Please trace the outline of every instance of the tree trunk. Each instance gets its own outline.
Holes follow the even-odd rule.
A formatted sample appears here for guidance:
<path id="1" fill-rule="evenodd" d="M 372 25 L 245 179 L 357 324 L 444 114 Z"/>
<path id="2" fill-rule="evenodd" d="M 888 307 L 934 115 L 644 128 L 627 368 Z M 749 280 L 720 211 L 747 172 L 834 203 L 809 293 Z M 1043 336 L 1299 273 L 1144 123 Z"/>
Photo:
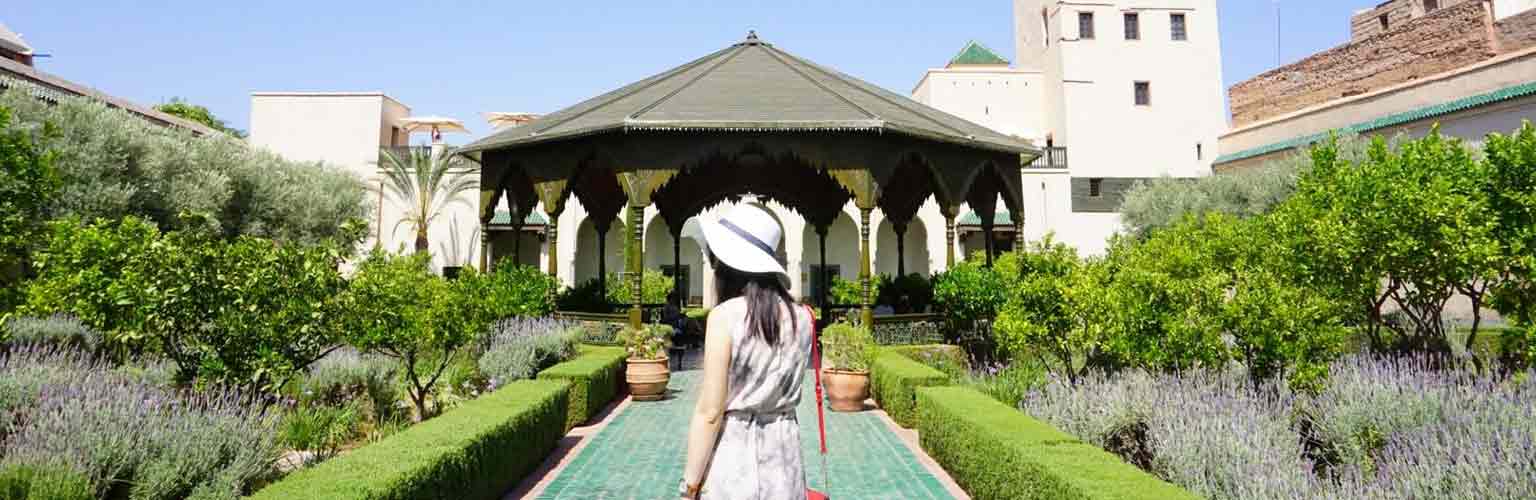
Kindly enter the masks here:
<path id="1" fill-rule="evenodd" d="M 415 243 L 415 253 L 421 253 L 429 251 L 429 241 L 427 233 L 424 229 L 417 232 Z"/>

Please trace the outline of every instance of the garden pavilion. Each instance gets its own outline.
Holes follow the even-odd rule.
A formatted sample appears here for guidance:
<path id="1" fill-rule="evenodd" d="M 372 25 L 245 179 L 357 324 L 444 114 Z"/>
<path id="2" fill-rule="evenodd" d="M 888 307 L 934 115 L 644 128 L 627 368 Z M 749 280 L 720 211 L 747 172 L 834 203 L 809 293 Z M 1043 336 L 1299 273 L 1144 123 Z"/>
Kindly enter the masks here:
<path id="1" fill-rule="evenodd" d="M 547 217 L 546 242 L 554 249 L 560 235 L 557 220 L 572 195 L 591 214 L 601 236 L 621 214 L 626 218 L 627 280 L 633 296 L 627 322 L 640 326 L 644 208 L 653 204 L 673 235 L 675 262 L 684 221 L 712 206 L 750 195 L 789 207 L 817 231 L 821 258 L 825 262 L 827 229 L 850 200 L 858 212 L 862 319 L 872 325 L 870 216 L 878 208 L 899 236 L 928 197 L 935 198 L 946 222 L 946 264 L 954 265 L 955 220 L 963 202 L 978 214 L 989 241 L 999 198 L 1004 203 L 1016 229 L 1023 226 L 1020 168 L 1040 154 L 1036 146 L 915 102 L 909 98 L 785 52 L 749 33 L 746 39 L 698 59 L 516 127 L 500 130 L 456 150 L 481 163 L 480 221 L 487 225 L 504 199 L 514 221 L 523 221 L 540 206 Z M 558 258 L 548 259 L 548 272 L 557 274 Z"/>

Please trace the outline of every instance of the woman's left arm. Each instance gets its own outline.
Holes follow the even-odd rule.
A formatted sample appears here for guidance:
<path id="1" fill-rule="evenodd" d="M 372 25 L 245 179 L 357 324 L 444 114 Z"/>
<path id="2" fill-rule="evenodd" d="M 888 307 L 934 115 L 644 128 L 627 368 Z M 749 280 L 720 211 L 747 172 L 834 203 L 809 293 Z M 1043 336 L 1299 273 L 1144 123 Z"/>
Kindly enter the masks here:
<path id="1" fill-rule="evenodd" d="M 710 315 L 707 323 L 701 389 L 688 432 L 687 457 L 684 473 L 684 483 L 688 486 L 699 486 L 704 480 L 723 421 L 728 390 L 728 374 L 731 361 L 731 339 L 728 327 L 729 323 L 728 314 L 718 314 L 723 311 Z"/>

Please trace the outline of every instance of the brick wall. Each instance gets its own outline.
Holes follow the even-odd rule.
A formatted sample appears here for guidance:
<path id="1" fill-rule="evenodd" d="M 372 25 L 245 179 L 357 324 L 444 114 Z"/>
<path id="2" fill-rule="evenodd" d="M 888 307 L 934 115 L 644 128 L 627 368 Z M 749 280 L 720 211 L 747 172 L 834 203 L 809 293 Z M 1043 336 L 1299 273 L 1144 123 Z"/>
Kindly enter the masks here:
<path id="1" fill-rule="evenodd" d="M 1229 88 L 1229 97 L 1233 126 L 1240 126 L 1336 99 L 1362 93 L 1465 66 L 1496 55 L 1486 24 L 1487 16 L 1481 1 L 1470 0 L 1451 6 L 1443 6 L 1430 14 L 1394 27 L 1382 33 L 1321 52 L 1300 61 L 1259 75 Z M 1507 19 L 1509 40 L 1536 42 L 1536 17 L 1527 13 Z M 1403 8 L 1423 0 L 1394 0 L 1380 8 Z M 1512 50 L 1501 45 L 1500 51 Z"/>
<path id="2" fill-rule="evenodd" d="M 1387 0 L 1374 8 L 1356 13 L 1351 19 L 1351 40 L 1356 41 L 1376 35 L 1407 23 L 1412 20 L 1433 12 L 1425 9 L 1433 6 L 1436 10 L 1455 6 L 1468 2 L 1476 3 L 1481 0 Z M 1388 19 L 1386 31 L 1382 29 L 1380 17 L 1385 14 Z"/>
<path id="3" fill-rule="evenodd" d="M 1501 53 L 1511 52 L 1536 46 L 1536 8 L 1496 22 L 1495 29 L 1499 38 L 1499 49 Z"/>

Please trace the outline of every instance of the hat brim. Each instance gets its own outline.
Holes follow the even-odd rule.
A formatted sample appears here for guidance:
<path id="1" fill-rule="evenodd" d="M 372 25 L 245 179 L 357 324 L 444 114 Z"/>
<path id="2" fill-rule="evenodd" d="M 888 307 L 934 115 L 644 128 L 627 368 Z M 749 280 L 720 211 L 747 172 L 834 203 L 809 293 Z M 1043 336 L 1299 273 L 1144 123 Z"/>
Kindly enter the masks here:
<path id="1" fill-rule="evenodd" d="M 783 264 L 772 253 L 765 253 L 762 249 L 715 221 L 704 221 L 701 226 L 708 251 L 723 264 L 739 271 L 752 274 L 776 274 L 787 289 L 790 283 L 789 276 Z"/>

